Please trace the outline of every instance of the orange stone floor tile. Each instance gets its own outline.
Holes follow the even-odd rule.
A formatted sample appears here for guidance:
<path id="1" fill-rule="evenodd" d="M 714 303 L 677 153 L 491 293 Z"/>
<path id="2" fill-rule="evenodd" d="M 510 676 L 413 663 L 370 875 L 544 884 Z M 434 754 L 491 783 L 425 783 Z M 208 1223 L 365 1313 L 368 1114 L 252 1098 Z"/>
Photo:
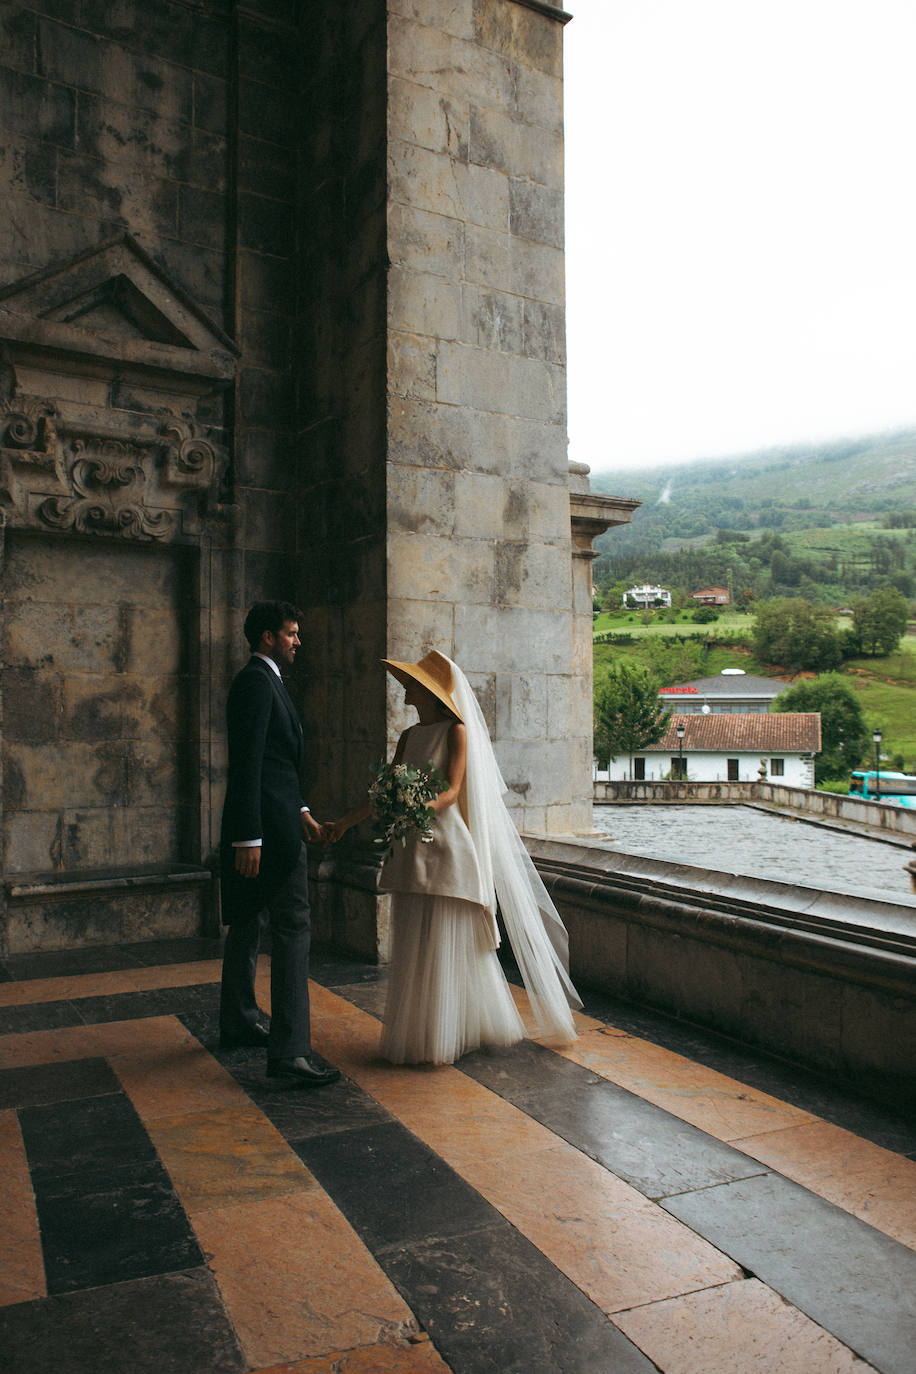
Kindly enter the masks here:
<path id="1" fill-rule="evenodd" d="M 0 1193 L 0 1307 L 47 1296 L 40 1235 L 27 1159 L 17 1116 L 13 1110 L 0 1111 L 0 1178 L 2 1182 Z"/>
<path id="2" fill-rule="evenodd" d="M 349 1351 L 338 1351 L 322 1357 L 310 1358 L 291 1364 L 276 1365 L 252 1374 L 449 1374 L 449 1368 L 427 1338 L 419 1337 L 415 1343 L 391 1345 L 376 1345 Z"/>
<path id="3" fill-rule="evenodd" d="M 100 973 L 63 976 L 53 978 L 5 982 L 0 984 L 0 1007 L 8 1007 L 134 992 L 219 982 L 221 974 L 221 962 L 212 960 L 194 963 L 144 967 Z"/>
<path id="4" fill-rule="evenodd" d="M 899 1241 L 916 1249 L 916 1163 L 720 1073 L 652 1043 L 608 1027 L 584 1033 L 577 1043 L 556 1052 L 769 1166 Z"/>
<path id="5" fill-rule="evenodd" d="M 394 1339 L 418 1328 L 409 1309 L 330 1199 L 318 1190 L 200 1213 L 191 1206 L 186 1207 L 246 1357 L 252 1367 L 322 1355 L 359 1345 L 374 1346 L 388 1335 Z"/>
<path id="6" fill-rule="evenodd" d="M 585 1033 L 576 1044 L 559 1053 L 724 1142 L 814 1119 L 811 1115 L 660 1046 L 609 1027 Z"/>
<path id="7" fill-rule="evenodd" d="M 307 1167 L 234 1078 L 175 1017 L 165 1016 L 0 1036 L 0 1065 L 11 1069 L 99 1056 L 108 1060 L 146 1127 L 188 1216 L 252 1374 L 449 1374 L 444 1362 L 383 1270 Z M 314 1049 L 328 1058 L 467 1182 L 603 1311 L 666 1374 L 867 1374 L 872 1366 L 673 1216 L 515 1106 L 454 1067 L 394 1066 L 378 1057 L 379 1021 L 337 993 L 311 984 Z M 671 1051 L 577 1013 L 578 1042 L 558 1053 L 730 1145 L 912 1248 L 916 1246 L 916 1163 Z M 0 1307 L 46 1295 L 39 1232 L 23 1143 L 14 1111 L 0 1111 L 0 1169 L 5 1182 Z M 0 1007 L 218 981 L 219 961 L 0 984 Z M 261 958 L 257 981 L 259 1001 L 269 1011 L 269 961 Z M 533 1039 L 538 1037 L 525 993 L 512 990 Z"/>
<path id="8" fill-rule="evenodd" d="M 286 1142 L 253 1103 L 245 1107 L 234 1107 L 145 1121 L 147 1130 L 187 1212 L 197 1214 L 206 1210 L 222 1208 L 232 1203 L 250 1203 L 317 1187 L 314 1179 Z"/>
<path id="9" fill-rule="evenodd" d="M 463 1162 L 459 1172 L 504 1216 L 605 1312 L 612 1315 L 637 1303 L 653 1301 L 742 1278 L 740 1267 L 616 1176 L 569 1145 L 561 1142 L 532 1156 L 510 1156 L 500 1161 Z"/>
<path id="10" fill-rule="evenodd" d="M 622 1330 L 665 1374 L 868 1374 L 873 1369 L 834 1337 L 755 1278 L 638 1308 L 614 1318 Z"/>
<path id="11" fill-rule="evenodd" d="M 115 1068 L 120 1058 L 132 1060 L 168 1046 L 200 1050 L 200 1045 L 181 1023 L 171 1016 L 164 1016 L 53 1029 L 0 1036 L 0 1065 L 9 1068 L 67 1061 L 97 1056 L 111 1059 Z"/>
<path id="12" fill-rule="evenodd" d="M 420 1335 L 413 1315 L 362 1242 L 285 1140 L 226 1071 L 174 1017 L 161 1017 L 0 1036 L 0 1065 L 9 1069 L 101 1056 L 108 1059 L 146 1127 L 202 1247 L 250 1367 L 321 1357 L 327 1369 L 433 1371 L 448 1370 L 429 1343 L 411 1344 Z M 4 1171 L 3 1244 L 0 1248 L 0 1306 L 46 1296 L 40 1238 L 25 1154 L 15 1112 L 0 1112 L 0 1169 Z M 376 1346 L 386 1363 L 372 1364 Z M 371 1348 L 365 1360 L 359 1347 Z"/>
<path id="13" fill-rule="evenodd" d="M 327 1055 L 470 1184 L 608 1314 L 629 1305 L 647 1293 L 661 1297 L 735 1279 L 742 1271 L 713 1247 L 619 1179 L 508 1102 L 452 1067 L 384 1066 L 374 1056 L 379 1022 L 324 989 L 316 989 L 313 1010 L 314 1025 L 322 1027 Z"/>
<path id="14" fill-rule="evenodd" d="M 804 1125 L 733 1142 L 736 1147 L 912 1249 L 916 1249 L 916 1161 L 894 1153 L 828 1122 L 816 1121 Z"/>

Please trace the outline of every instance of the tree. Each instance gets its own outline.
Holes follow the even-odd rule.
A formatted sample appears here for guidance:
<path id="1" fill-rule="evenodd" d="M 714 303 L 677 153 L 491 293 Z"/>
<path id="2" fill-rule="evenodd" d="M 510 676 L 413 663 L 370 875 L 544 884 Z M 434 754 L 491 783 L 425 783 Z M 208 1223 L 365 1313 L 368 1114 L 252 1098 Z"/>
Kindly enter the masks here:
<path id="1" fill-rule="evenodd" d="M 594 751 L 597 758 L 608 759 L 624 753 L 629 756 L 631 776 L 633 754 L 660 739 L 668 724 L 669 712 L 659 698 L 657 683 L 646 669 L 622 662 L 612 666 L 607 680 L 596 690 L 594 704 Z"/>
<path id="2" fill-rule="evenodd" d="M 873 656 L 890 654 L 896 648 L 906 631 L 909 607 L 905 597 L 896 587 L 883 587 L 873 592 L 867 600 L 858 600 L 853 607 L 853 628 L 863 652 Z"/>
<path id="3" fill-rule="evenodd" d="M 624 581 L 619 580 L 603 588 L 601 593 L 602 599 L 602 609 L 611 612 L 620 610 L 623 605 L 628 584 Z"/>
<path id="4" fill-rule="evenodd" d="M 868 752 L 870 740 L 861 706 L 853 690 L 843 678 L 835 674 L 826 674 L 812 680 L 798 682 L 784 691 L 775 699 L 772 709 L 778 712 L 819 712 L 821 716 L 822 748 L 815 761 L 815 783 L 847 777 Z"/>
<path id="5" fill-rule="evenodd" d="M 782 665 L 793 671 L 810 670 L 828 670 L 837 667 L 843 656 L 840 634 L 833 611 L 828 607 L 813 604 L 803 598 L 775 598 L 760 605 L 756 612 L 753 641 L 755 654 L 764 662 Z"/>

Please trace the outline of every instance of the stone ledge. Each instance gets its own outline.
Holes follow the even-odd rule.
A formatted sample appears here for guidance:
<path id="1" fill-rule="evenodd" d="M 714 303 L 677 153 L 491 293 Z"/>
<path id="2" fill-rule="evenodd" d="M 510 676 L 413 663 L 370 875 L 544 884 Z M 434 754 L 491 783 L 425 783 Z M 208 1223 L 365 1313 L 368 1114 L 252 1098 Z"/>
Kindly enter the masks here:
<path id="1" fill-rule="evenodd" d="M 877 901 L 622 854 L 590 842 L 568 843 L 526 836 L 526 844 L 569 929 L 572 977 L 720 1032 L 813 1069 L 853 1082 L 860 1090 L 899 1104 L 916 1096 L 916 914 L 910 902 Z"/>
<path id="2" fill-rule="evenodd" d="M 218 934 L 216 886 L 212 873 L 200 865 L 155 864 L 65 873 L 36 873 L 15 875 L 4 880 L 5 909 L 0 925 L 0 955 L 7 956 L 47 950 L 70 949 L 142 940 L 193 937 Z"/>
<path id="3" fill-rule="evenodd" d="M 209 869 L 193 865 L 176 864 L 172 865 L 138 865 L 128 869 L 94 870 L 56 874 L 24 874 L 4 880 L 4 888 L 8 899 L 12 901 L 19 899 L 33 900 L 39 897 L 68 897 L 90 893 L 105 893 L 166 885 L 210 884 L 213 876 Z"/>
<path id="4" fill-rule="evenodd" d="M 564 25 L 574 18 L 572 14 L 545 0 L 513 0 L 513 2 L 555 20 Z"/>

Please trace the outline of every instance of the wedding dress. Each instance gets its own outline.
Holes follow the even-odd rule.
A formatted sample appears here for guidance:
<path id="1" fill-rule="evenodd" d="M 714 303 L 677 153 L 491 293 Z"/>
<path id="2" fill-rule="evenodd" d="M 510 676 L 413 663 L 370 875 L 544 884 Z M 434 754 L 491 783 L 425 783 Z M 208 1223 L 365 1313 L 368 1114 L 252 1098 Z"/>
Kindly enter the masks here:
<path id="1" fill-rule="evenodd" d="M 396 848 L 382 870 L 382 889 L 392 892 L 392 950 L 381 1053 L 394 1063 L 452 1063 L 461 1055 L 483 1045 L 510 1045 L 524 1038 L 524 1029 L 498 958 L 497 902 L 542 1035 L 561 1044 L 576 1039 L 570 1008 L 581 1006 L 567 972 L 566 932 L 503 802 L 505 790 L 480 708 L 462 671 L 452 662 L 452 695 L 467 730 L 468 751 L 465 781 L 458 802 L 437 814 L 433 840 L 426 844 L 415 835 Z M 412 726 L 402 737 L 401 761 L 420 767 L 430 764 L 447 774 L 450 719 Z"/>

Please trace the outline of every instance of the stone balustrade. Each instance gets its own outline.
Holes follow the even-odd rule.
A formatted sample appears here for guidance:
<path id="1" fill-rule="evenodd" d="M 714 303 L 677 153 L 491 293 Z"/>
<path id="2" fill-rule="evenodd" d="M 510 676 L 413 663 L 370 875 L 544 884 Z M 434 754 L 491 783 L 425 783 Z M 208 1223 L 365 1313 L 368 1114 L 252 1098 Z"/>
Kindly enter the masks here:
<path id="1" fill-rule="evenodd" d="M 874 801 L 806 788 L 789 787 L 767 782 L 637 781 L 594 781 L 593 796 L 595 804 L 630 804 L 637 803 L 674 804 L 753 805 L 806 817 L 823 824 L 834 824 L 868 833 L 876 830 L 916 842 L 916 811 L 882 801 Z"/>
<path id="2" fill-rule="evenodd" d="M 527 847 L 569 931 L 572 979 L 709 1028 L 858 1087 L 898 1106 L 916 1097 L 916 912 L 908 901 L 876 900 L 620 853 L 592 841 L 572 843 L 526 837 Z"/>

